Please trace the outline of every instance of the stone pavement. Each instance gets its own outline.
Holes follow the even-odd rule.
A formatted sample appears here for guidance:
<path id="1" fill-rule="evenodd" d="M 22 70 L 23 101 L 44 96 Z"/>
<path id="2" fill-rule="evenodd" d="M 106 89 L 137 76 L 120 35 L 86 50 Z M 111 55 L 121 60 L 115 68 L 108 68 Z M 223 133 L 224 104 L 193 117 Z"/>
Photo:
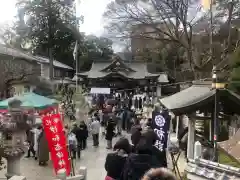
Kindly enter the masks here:
<path id="1" fill-rule="evenodd" d="M 106 174 L 104 167 L 105 160 L 107 153 L 111 152 L 111 150 L 107 150 L 106 147 L 106 143 L 105 138 L 100 136 L 100 146 L 97 148 L 93 147 L 91 138 L 89 138 L 88 143 L 88 148 L 85 150 L 81 152 L 81 160 L 75 160 L 74 164 L 76 168 L 75 169 L 79 168 L 81 166 L 86 166 L 87 168 L 87 180 L 104 180 L 104 178 Z M 26 176 L 28 180 L 53 180 L 54 178 L 54 174 L 51 161 L 49 162 L 48 166 L 44 167 L 38 166 L 38 162 L 31 158 L 30 159 L 24 158 L 23 158 L 21 162 L 21 169 L 22 175 Z M 183 171 L 186 163 L 184 162 L 183 158 L 180 158 L 179 162 L 179 166 L 181 164 L 180 172 L 181 171 Z M 1 171 L 0 172 L 0 180 L 5 177 L 4 174 L 6 173 L 6 169 L 5 169 Z M 117 140 L 118 138 L 114 138 L 114 140 L 113 145 Z M 125 136 L 129 138 L 129 135 L 125 135 Z"/>
<path id="2" fill-rule="evenodd" d="M 85 150 L 81 152 L 81 158 L 80 160 L 76 160 L 74 161 L 75 169 L 79 168 L 81 166 L 86 166 L 88 171 L 87 174 L 88 174 L 87 179 L 90 180 L 103 180 L 106 174 L 105 171 L 104 166 L 105 160 L 107 153 L 111 152 L 111 150 L 107 150 L 106 148 L 106 144 L 105 137 L 100 137 L 100 145 L 97 149 L 91 145 L 93 144 L 91 138 L 89 138 L 88 143 L 88 148 Z M 38 161 L 36 161 L 32 158 L 23 158 L 21 162 L 21 169 L 22 175 L 27 176 L 25 177 L 29 180 L 53 180 L 54 178 L 54 174 L 51 161 L 47 164 L 49 165 L 45 167 L 38 166 Z M 0 180 L 5 178 L 6 169 L 4 169 L 0 171 Z M 117 138 L 116 139 L 115 137 L 114 142 L 116 142 Z"/>

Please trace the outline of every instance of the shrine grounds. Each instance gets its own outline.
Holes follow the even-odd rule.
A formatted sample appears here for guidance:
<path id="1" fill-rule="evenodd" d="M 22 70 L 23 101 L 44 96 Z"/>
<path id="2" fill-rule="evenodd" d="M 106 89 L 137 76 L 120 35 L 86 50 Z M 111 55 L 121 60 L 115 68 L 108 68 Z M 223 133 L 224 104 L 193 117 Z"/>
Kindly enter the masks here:
<path id="1" fill-rule="evenodd" d="M 92 146 L 92 141 L 91 137 L 89 137 L 88 142 L 88 148 L 85 150 L 81 152 L 81 160 L 78 160 L 74 161 L 75 168 L 76 170 L 81 166 L 86 166 L 87 168 L 87 180 L 94 180 L 98 179 L 100 180 L 104 180 L 106 173 L 104 167 L 105 160 L 107 153 L 111 152 L 111 150 L 107 150 L 106 147 L 106 142 L 105 137 L 100 137 L 100 147 L 96 148 Z M 27 180 L 51 180 L 55 179 L 51 161 L 48 162 L 48 166 L 43 167 L 38 165 L 38 161 L 35 161 L 34 158 L 27 158 L 23 157 L 21 161 L 21 174 L 27 178 Z M 183 172 L 186 166 L 186 163 L 184 159 L 182 154 L 178 162 L 180 171 Z M 7 179 L 5 177 L 6 169 L 4 169 L 0 171 L 0 180 L 5 179 Z M 129 138 L 127 139 L 130 139 L 130 135 L 128 134 L 123 135 Z M 113 143 L 115 143 L 116 142 L 118 138 L 114 138 Z M 171 165 L 169 162 L 169 167 L 171 167 Z"/>

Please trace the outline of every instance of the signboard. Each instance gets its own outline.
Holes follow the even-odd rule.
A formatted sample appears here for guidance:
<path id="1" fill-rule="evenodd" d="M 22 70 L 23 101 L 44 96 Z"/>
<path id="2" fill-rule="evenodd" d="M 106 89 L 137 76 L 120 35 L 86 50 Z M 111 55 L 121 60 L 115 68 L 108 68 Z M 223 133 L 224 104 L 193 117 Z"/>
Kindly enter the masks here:
<path id="1" fill-rule="evenodd" d="M 162 113 L 153 111 L 152 116 L 152 126 L 154 131 L 157 135 L 158 136 L 158 140 L 156 141 L 155 146 L 161 151 L 165 151 L 165 150 L 167 147 L 168 134 L 170 122 L 170 117 L 167 111 L 163 112 Z"/>
<path id="2" fill-rule="evenodd" d="M 91 88 L 90 93 L 91 94 L 110 94 L 110 88 Z"/>
<path id="3" fill-rule="evenodd" d="M 48 142 L 49 148 L 51 155 L 51 161 L 52 159 L 54 169 L 56 174 L 61 169 L 65 169 L 68 176 L 69 174 L 70 176 L 71 166 L 70 161 L 68 155 L 68 150 L 66 142 L 67 142 L 64 132 L 64 129 L 60 114 L 52 114 L 54 115 L 49 115 L 43 116 L 42 121 L 43 127 L 46 134 L 46 137 Z"/>

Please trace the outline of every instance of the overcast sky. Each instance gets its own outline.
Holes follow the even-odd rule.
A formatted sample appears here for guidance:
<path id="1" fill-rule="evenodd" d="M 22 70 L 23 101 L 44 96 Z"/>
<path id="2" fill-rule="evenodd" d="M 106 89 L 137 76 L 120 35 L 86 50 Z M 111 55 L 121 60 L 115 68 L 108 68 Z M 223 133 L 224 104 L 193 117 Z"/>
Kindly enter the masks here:
<path id="1" fill-rule="evenodd" d="M 106 5 L 112 0 L 81 0 L 81 2 L 77 9 L 78 14 L 80 14 L 84 16 L 84 22 L 85 23 L 80 26 L 80 30 L 81 32 L 85 32 L 87 34 L 94 34 L 98 36 L 99 36 L 104 32 L 102 20 L 102 15 L 106 7 Z M 0 7 L 0 24 L 11 22 L 16 14 L 16 10 L 15 6 L 16 0 L 5 0 Z"/>

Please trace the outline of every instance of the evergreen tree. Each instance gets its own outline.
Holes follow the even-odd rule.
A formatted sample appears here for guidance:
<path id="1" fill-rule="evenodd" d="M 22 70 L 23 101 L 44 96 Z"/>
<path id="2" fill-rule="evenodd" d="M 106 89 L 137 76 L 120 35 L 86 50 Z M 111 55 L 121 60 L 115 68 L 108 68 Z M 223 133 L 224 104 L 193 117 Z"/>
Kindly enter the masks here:
<path id="1" fill-rule="evenodd" d="M 231 89 L 236 92 L 240 92 L 240 47 L 236 49 L 234 53 L 233 52 L 230 58 L 230 62 L 231 62 L 230 66 L 232 70 L 231 72 L 230 79 L 230 89 Z"/>

